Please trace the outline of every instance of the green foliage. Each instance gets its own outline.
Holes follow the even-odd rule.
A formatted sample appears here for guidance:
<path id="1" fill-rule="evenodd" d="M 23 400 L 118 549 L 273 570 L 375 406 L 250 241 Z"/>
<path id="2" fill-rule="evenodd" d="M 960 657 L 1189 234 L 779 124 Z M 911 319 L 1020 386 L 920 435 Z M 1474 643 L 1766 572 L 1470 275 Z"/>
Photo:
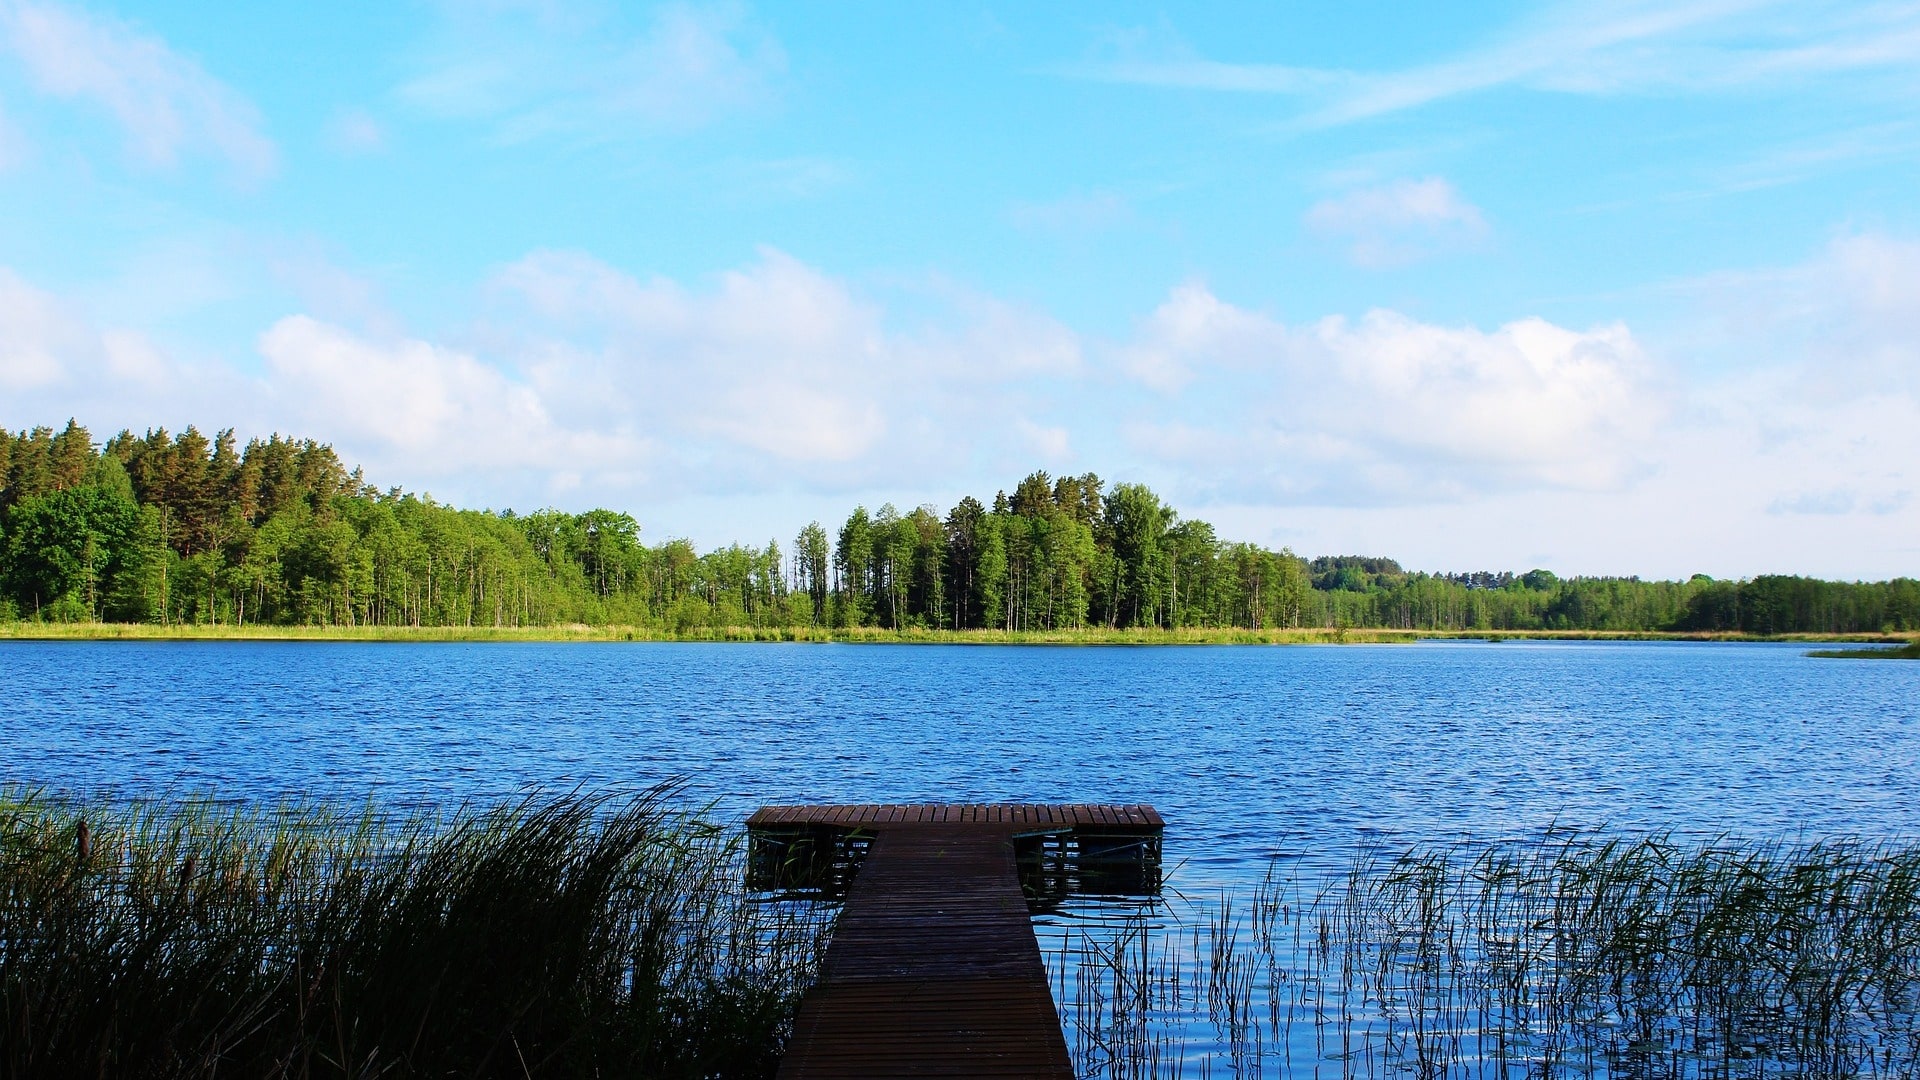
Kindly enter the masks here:
<path id="1" fill-rule="evenodd" d="M 149 524 L 131 498 L 110 486 L 77 486 L 31 496 L 6 510 L 4 588 L 14 608 L 58 621 L 137 620 L 146 615 L 145 571 L 155 553 Z"/>
<path id="2" fill-rule="evenodd" d="M 883 629 L 896 632 L 990 630 L 1027 636 L 1095 627 L 1118 631 L 1351 629 L 1472 632 L 1545 631 L 1854 634 L 1920 630 L 1920 584 L 1911 579 L 1859 584 L 1776 576 L 1740 581 L 1643 582 L 1635 578 L 1560 578 L 1546 570 L 1426 575 L 1379 556 L 1323 556 L 1307 562 L 1290 551 L 1222 541 L 1208 522 L 1182 517 L 1145 485 L 1033 472 L 988 504 L 967 495 L 942 516 L 937 507 L 855 509 L 833 534 L 816 521 L 794 536 L 790 563 L 775 542 L 700 552 L 682 538 L 646 544 L 638 520 L 617 510 L 462 511 L 415 494 L 371 488 L 324 444 L 275 436 L 238 446 L 232 432 L 119 433 L 96 452 L 85 429 L 74 423 L 0 435 L 0 617 L 154 622 L 172 625 L 509 628 L 574 624 L 623 625 L 682 635 L 718 630 Z"/>

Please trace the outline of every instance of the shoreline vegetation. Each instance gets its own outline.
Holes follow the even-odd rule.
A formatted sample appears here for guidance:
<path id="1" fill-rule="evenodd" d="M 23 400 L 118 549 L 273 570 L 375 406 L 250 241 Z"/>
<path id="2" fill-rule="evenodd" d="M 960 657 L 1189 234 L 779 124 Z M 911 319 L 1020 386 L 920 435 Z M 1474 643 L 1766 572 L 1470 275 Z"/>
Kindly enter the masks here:
<path id="1" fill-rule="evenodd" d="M 404 813 L 312 803 L 252 804 L 218 798 L 78 798 L 5 787 L 0 795 L 0 1075 L 167 1077 L 358 1075 L 405 1077 L 771 1077 L 833 930 L 834 907 L 748 892 L 739 830 L 675 806 L 682 789 L 670 784 L 628 793 L 535 794 L 513 802 Z M 1262 884 L 1210 898 L 1182 897 L 1114 919 L 1075 920 L 1053 950 L 1057 999 L 1083 1076 L 1146 1076 L 1194 1051 L 1233 1076 L 1321 1062 L 1341 1076 L 1801 1075 L 1915 1076 L 1920 1070 L 1920 850 L 1907 839 L 1692 840 L 1550 829 L 1540 837 L 1365 850 L 1345 873 L 1303 872 L 1299 855 L 1275 860 Z"/>
<path id="2" fill-rule="evenodd" d="M 1879 648 L 1832 650 L 1819 650 L 1808 654 L 1817 657 L 1847 659 L 1889 659 L 1920 660 L 1920 640 L 1909 640 L 1903 645 L 1891 648 Z"/>
<path id="3" fill-rule="evenodd" d="M 123 431 L 99 444 L 76 421 L 62 429 L 0 430 L 0 634 L 42 636 L 41 626 L 121 624 L 140 631 L 79 630 L 78 636 L 185 636 L 177 627 L 215 627 L 214 636 L 278 636 L 281 628 L 320 627 L 324 636 L 410 640 L 506 636 L 734 640 L 1131 642 L 1408 640 L 1415 636 L 1652 635 L 1886 641 L 1920 632 L 1920 579 L 1844 583 L 1776 573 L 1742 580 L 1645 580 L 1630 576 L 1560 577 L 1546 569 L 1422 572 L 1377 555 L 1302 555 L 1220 537 L 1209 522 L 1181 514 L 1145 485 L 1036 471 L 987 499 L 965 496 L 952 506 L 853 508 L 837 528 L 809 522 L 790 539 L 698 550 L 684 538 L 642 542 L 640 521 L 620 510 L 463 510 L 396 487 L 378 489 L 317 440 L 273 437 L 240 445 L 232 432 Z"/>
<path id="4" fill-rule="evenodd" d="M 1727 836 L 1705 841 L 1551 830 L 1536 838 L 1365 851 L 1346 874 L 1302 876 L 1294 858 L 1276 859 L 1264 884 L 1211 897 L 1183 898 L 1115 925 L 1088 921 L 1057 946 L 1058 992 L 1082 1076 L 1160 1076 L 1157 1064 L 1200 1055 L 1215 1074 L 1490 1078 L 1851 1076 L 1920 1076 L 1920 846 L 1910 839 L 1756 841 Z"/>
<path id="5" fill-rule="evenodd" d="M 748 626 L 694 627 L 680 632 L 662 627 L 576 624 L 493 627 L 440 626 L 250 625 L 18 621 L 0 622 L 0 640 L 65 641 L 235 641 L 445 643 L 553 643 L 580 642 L 1012 645 L 1098 646 L 1405 644 L 1423 641 L 1613 641 L 1772 642 L 1880 646 L 1873 648 L 1818 650 L 1809 655 L 1844 658 L 1920 658 L 1920 633 L 1763 635 L 1732 632 L 1565 630 L 1448 631 L 1369 628 L 1248 629 L 1244 628 L 1084 628 L 1047 631 L 957 630 L 920 628 Z"/>
<path id="6" fill-rule="evenodd" d="M 817 906 L 771 903 L 746 892 L 740 832 L 675 806 L 681 790 L 670 784 L 626 794 L 538 794 L 496 805 L 464 805 L 448 813 L 348 811 L 316 802 L 258 806 L 206 799 L 74 799 L 0 788 L 0 1076 L 223 1077 L 227 1076 L 720 1077 L 770 1077 L 831 930 L 831 912 Z"/>

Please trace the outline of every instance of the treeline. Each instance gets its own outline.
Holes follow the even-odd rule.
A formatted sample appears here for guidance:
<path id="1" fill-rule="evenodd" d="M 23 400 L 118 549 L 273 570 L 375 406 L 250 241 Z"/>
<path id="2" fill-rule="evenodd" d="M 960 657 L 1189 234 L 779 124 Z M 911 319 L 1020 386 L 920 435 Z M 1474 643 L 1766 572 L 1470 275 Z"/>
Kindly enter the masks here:
<path id="1" fill-rule="evenodd" d="M 1389 628 L 1419 630 L 1733 631 L 1760 634 L 1920 630 L 1920 581 L 1848 583 L 1775 575 L 1746 581 L 1559 578 L 1546 571 L 1417 574 L 1384 557 L 1315 557 L 1219 539 L 1210 523 L 1181 516 L 1146 486 L 1035 472 L 988 503 L 968 496 L 951 508 L 857 508 L 834 530 L 810 523 L 782 550 L 778 541 L 699 552 L 684 539 L 645 544 L 631 515 L 606 509 L 578 513 L 459 510 L 396 488 L 378 490 L 318 441 L 277 437 L 238 444 L 232 432 L 121 432 L 100 445 L 73 421 L 63 430 L 0 431 L 0 618 L 168 623 L 472 626 L 630 625 L 677 633 L 712 627 L 862 627 L 1065 631 L 1084 628 Z"/>

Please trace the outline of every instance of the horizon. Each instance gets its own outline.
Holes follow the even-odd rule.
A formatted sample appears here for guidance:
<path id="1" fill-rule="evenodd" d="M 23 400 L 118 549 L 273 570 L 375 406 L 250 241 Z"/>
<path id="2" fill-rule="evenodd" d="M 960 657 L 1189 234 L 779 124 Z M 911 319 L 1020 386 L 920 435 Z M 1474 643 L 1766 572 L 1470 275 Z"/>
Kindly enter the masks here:
<path id="1" fill-rule="evenodd" d="M 1507 576 L 1517 581 L 1544 572 L 1559 580 L 1618 580 L 1686 583 L 1694 578 L 1747 582 L 1758 576 L 1807 577 L 1790 573 L 1748 575 L 1737 579 L 1722 579 L 1698 572 L 1671 578 L 1649 578 L 1635 574 L 1558 574 L 1544 567 L 1422 567 L 1406 565 L 1391 552 L 1307 552 L 1284 547 L 1273 550 L 1275 554 L 1289 554 L 1307 564 L 1349 561 L 1384 561 L 1396 568 L 1386 573 L 1454 579 Z M 465 506 L 440 499 L 428 491 L 409 490 L 403 485 L 380 485 L 364 477 L 364 469 L 350 461 L 340 461 L 349 478 L 358 478 L 361 486 L 354 494 L 379 499 L 415 499 L 459 512 L 472 511 L 508 519 L 555 511 L 555 507 Z M 767 550 L 749 538 L 736 537 L 705 545 L 683 534 L 669 531 L 648 536 L 645 522 L 635 521 L 641 544 L 654 547 L 685 541 L 702 554 L 734 546 L 760 551 Z M 125 427 L 103 438 L 83 425 L 78 426 L 89 435 L 95 452 L 105 457 L 108 443 L 121 438 L 146 439 L 159 434 L 177 439 L 187 434 L 153 426 L 137 433 Z M 845 517 L 862 511 L 877 514 L 890 510 L 904 515 L 923 508 L 943 518 L 954 508 L 926 502 L 900 506 L 889 502 L 872 507 L 860 502 L 845 509 Z M 1013 485 L 1005 485 L 989 496 L 982 492 L 967 492 L 958 498 L 973 498 L 990 509 L 1009 497 Z M 198 433 L 211 448 L 216 437 L 234 435 L 236 452 L 243 456 L 259 438 L 242 444 L 231 428 Z M 331 445 L 322 440 L 276 431 L 266 437 L 290 443 L 310 442 L 330 450 Z M 830 520 L 816 519 L 796 527 L 795 532 L 817 525 L 830 531 L 828 535 L 845 523 L 839 515 Z M 796 537 L 769 537 L 787 559 L 793 559 Z M 1095 476 L 1105 492 L 1109 485 L 1131 483 L 1127 477 L 1104 478 Z M 26 437 L 36 431 L 59 431 L 47 424 L 28 431 L 0 433 Z M 1196 520 L 1170 504 L 1177 521 Z M 1240 537 L 1219 536 L 1221 544 L 1241 543 Z M 1868 584 L 1868 579 L 1832 579 L 1843 583 Z M 614 507 L 595 507 L 585 511 L 608 510 L 626 513 Z M 1497 587 L 1466 581 L 1468 588 Z M 1040 470 L 1039 475 L 1050 481 L 1057 479 Z M 69 424 L 78 424 L 77 418 L 69 418 Z"/>
<path id="2" fill-rule="evenodd" d="M 0 427 L 183 428 L 316 439 L 374 478 L 460 507 L 620 509 L 642 522 L 644 540 L 758 544 L 852 510 L 987 498 L 1034 470 L 1144 483 L 1225 538 L 1315 554 L 1376 553 L 1407 566 L 1677 580 L 1783 573 L 1852 581 L 1913 577 L 1920 560 L 1920 206 L 1920 12 L 1816 2 L 1481 6 L 1472 11 L 1093 8 L 853 7 L 824 11 L 760 4 L 468 3 L 317 13 L 0 0 L 0 198 L 31 209 L 0 222 Z"/>

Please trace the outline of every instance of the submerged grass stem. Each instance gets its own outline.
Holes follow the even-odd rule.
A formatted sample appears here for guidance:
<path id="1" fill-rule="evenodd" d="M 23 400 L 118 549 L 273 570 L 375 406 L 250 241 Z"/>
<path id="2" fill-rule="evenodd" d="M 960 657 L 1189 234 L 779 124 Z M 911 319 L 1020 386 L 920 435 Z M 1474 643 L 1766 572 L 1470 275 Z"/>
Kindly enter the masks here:
<path id="1" fill-rule="evenodd" d="M 1331 1078 L 1920 1076 L 1920 846 L 1840 840 L 1801 844 L 1740 842 L 1680 843 L 1665 837 L 1617 838 L 1555 832 L 1533 842 L 1429 848 L 1368 855 L 1333 880 L 1304 881 L 1280 862 L 1252 894 L 1149 910 L 1066 934 L 1057 953 L 1080 969 L 1062 1006 L 1085 1075 L 1113 1077 L 1298 1074 Z"/>

